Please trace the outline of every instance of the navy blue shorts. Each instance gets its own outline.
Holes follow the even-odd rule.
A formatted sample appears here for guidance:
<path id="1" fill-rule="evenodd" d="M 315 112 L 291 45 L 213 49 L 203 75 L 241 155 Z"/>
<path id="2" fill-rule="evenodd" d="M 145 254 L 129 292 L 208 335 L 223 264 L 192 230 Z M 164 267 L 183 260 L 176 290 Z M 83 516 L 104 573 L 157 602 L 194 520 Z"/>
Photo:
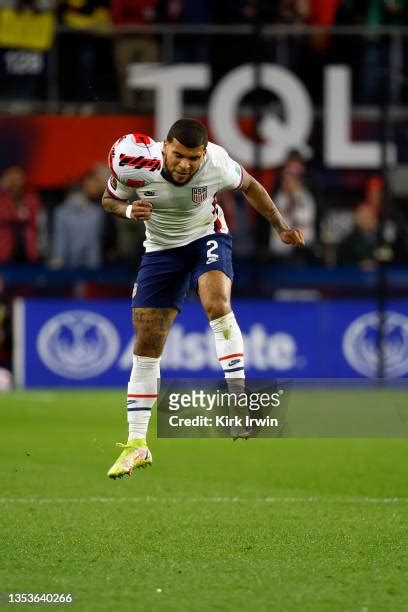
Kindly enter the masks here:
<path id="1" fill-rule="evenodd" d="M 142 259 L 136 280 L 132 298 L 132 307 L 145 308 L 175 308 L 180 310 L 191 284 L 197 291 L 198 278 L 207 271 L 216 270 L 223 271 L 232 281 L 233 277 L 232 258 L 232 237 L 228 234 L 219 233 L 205 236 L 184 246 L 175 248 L 145 253 Z"/>

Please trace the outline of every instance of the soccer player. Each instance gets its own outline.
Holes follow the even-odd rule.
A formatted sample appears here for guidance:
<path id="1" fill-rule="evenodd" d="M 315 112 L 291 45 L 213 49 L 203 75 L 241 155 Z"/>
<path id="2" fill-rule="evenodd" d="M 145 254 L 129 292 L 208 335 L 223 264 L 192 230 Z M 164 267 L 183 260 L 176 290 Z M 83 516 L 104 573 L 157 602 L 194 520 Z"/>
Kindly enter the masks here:
<path id="1" fill-rule="evenodd" d="M 269 221 L 285 244 L 304 246 L 304 237 L 300 230 L 289 228 L 265 189 L 221 147 L 208 141 L 207 129 L 197 120 L 181 118 L 172 125 L 164 142 L 156 142 L 144 134 L 127 134 L 114 143 L 109 155 L 109 163 L 112 173 L 102 200 L 105 211 L 132 221 L 144 221 L 146 230 L 145 251 L 138 273 L 132 296 L 133 323 L 136 334 L 132 368 L 128 385 L 127 408 L 129 430 L 127 444 L 117 443 L 124 449 L 108 472 L 108 477 L 117 478 L 131 474 L 133 469 L 150 465 L 152 457 L 147 445 L 146 436 L 152 407 L 158 398 L 158 380 L 160 376 L 160 359 L 169 330 L 182 306 L 191 281 L 195 287 L 214 334 L 217 357 L 227 379 L 244 379 L 244 348 L 242 336 L 230 304 L 232 277 L 231 238 L 216 196 L 220 190 L 241 190 L 250 204 Z M 140 198 L 130 203 L 135 194 Z"/>

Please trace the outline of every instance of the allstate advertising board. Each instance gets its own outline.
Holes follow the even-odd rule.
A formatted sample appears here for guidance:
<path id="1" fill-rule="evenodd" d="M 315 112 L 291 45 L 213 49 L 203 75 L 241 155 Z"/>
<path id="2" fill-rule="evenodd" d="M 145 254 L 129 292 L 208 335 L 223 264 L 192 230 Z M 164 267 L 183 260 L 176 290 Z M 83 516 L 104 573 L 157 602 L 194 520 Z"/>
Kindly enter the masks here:
<path id="1" fill-rule="evenodd" d="M 234 311 L 244 334 L 246 371 L 249 377 L 303 378 L 373 378 L 377 374 L 378 320 L 374 300 L 350 300 L 303 302 L 275 302 L 264 300 L 234 300 Z M 122 386 L 127 383 L 132 363 L 133 334 L 131 324 L 131 310 L 128 301 L 16 300 L 14 307 L 14 368 L 16 384 L 20 387 L 103 387 Z M 222 373 L 216 358 L 212 332 L 199 304 L 192 302 L 186 304 L 171 330 L 162 359 L 162 375 L 181 378 L 220 377 Z M 408 377 L 408 300 L 399 300 L 388 303 L 385 330 L 385 365 L 387 378 Z"/>

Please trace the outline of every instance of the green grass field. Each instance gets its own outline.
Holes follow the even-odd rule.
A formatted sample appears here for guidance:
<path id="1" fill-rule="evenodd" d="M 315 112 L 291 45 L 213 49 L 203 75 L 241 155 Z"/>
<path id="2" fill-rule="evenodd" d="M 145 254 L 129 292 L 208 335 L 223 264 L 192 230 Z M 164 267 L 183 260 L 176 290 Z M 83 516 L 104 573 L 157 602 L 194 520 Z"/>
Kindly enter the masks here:
<path id="1" fill-rule="evenodd" d="M 104 475 L 118 453 L 114 443 L 125 438 L 124 393 L 115 392 L 18 392 L 0 396 L 1 460 L 1 485 L 0 592 L 74 593 L 74 610 L 213 611 L 247 610 L 268 611 L 408 611 L 408 439 L 264 439 L 234 442 L 227 440 L 179 440 L 155 439 L 153 423 L 149 438 L 155 466 L 120 481 L 111 481 Z M 348 400 L 347 391 L 338 392 L 339 401 Z M 312 392 L 304 392 L 304 403 L 311 402 Z"/>

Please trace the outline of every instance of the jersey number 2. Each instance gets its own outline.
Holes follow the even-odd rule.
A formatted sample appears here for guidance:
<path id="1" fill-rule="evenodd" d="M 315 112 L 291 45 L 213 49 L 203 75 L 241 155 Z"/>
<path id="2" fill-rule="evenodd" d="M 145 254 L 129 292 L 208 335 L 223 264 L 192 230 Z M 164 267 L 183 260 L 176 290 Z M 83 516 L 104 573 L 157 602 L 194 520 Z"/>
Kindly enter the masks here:
<path id="1" fill-rule="evenodd" d="M 216 240 L 208 240 L 206 244 L 209 248 L 207 250 L 207 259 L 206 264 L 209 264 L 214 262 L 218 260 L 219 256 L 218 254 L 214 253 L 214 252 L 218 247 L 219 246 Z"/>

